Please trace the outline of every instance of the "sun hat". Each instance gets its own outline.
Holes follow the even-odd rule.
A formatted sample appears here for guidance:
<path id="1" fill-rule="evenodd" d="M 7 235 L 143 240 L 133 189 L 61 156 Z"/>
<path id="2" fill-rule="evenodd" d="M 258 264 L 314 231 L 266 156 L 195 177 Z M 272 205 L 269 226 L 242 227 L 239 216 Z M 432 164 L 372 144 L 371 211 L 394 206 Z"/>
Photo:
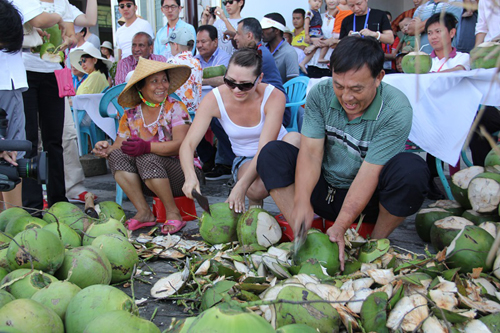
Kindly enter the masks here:
<path id="1" fill-rule="evenodd" d="M 285 25 L 282 24 L 276 21 L 266 17 L 265 17 L 260 21 L 261 27 L 262 29 L 275 28 L 284 32 L 285 32 L 286 28 Z"/>
<path id="2" fill-rule="evenodd" d="M 136 85 L 141 80 L 153 74 L 163 71 L 168 70 L 169 85 L 168 94 L 169 95 L 173 93 L 185 83 L 191 74 L 191 67 L 184 65 L 176 65 L 168 63 L 146 59 L 141 57 L 136 68 L 132 76 L 125 87 L 122 92 L 118 97 L 118 103 L 123 107 L 127 107 L 131 108 L 140 104 L 141 102 Z"/>
<path id="3" fill-rule="evenodd" d="M 82 55 L 88 55 L 92 57 L 103 61 L 109 69 L 112 65 L 111 61 L 101 56 L 101 52 L 90 43 L 85 43 L 79 48 L 75 49 L 70 52 L 69 56 L 71 65 L 75 67 L 78 71 L 86 73 L 79 63 L 80 59 L 81 59 Z"/>
<path id="4" fill-rule="evenodd" d="M 112 50 L 113 50 L 113 46 L 112 46 L 111 42 L 107 41 L 104 41 L 100 47 L 102 48 L 106 48 Z"/>
<path id="5" fill-rule="evenodd" d="M 174 43 L 182 45 L 187 46 L 189 41 L 193 41 L 194 43 L 194 36 L 187 28 L 183 27 L 179 29 L 174 31 L 173 31 L 169 34 L 167 43 Z"/>

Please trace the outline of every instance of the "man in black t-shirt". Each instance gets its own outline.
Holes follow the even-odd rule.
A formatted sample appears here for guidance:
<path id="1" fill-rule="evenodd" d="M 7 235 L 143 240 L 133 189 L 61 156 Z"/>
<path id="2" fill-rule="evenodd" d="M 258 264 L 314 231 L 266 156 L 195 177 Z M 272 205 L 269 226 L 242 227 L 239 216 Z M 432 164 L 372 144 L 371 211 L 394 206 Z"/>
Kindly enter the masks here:
<path id="1" fill-rule="evenodd" d="M 391 27 L 390 21 L 389 21 L 385 12 L 377 9 L 372 9 L 368 7 L 368 0 L 347 0 L 347 4 L 353 13 L 344 19 L 341 26 L 340 39 L 346 36 L 353 35 L 359 35 L 361 38 L 366 36 L 376 38 L 379 42 L 391 45 L 394 41 L 394 36 Z"/>

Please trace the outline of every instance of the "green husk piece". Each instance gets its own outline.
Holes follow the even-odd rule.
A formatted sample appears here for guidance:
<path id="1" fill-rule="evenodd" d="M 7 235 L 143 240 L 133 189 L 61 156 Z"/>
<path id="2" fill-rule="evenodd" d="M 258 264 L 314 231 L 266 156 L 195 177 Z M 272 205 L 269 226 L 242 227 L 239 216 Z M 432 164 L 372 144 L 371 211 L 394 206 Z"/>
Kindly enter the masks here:
<path id="1" fill-rule="evenodd" d="M 254 294 L 250 292 L 245 290 L 241 290 L 239 295 L 238 298 L 244 301 L 259 301 L 260 299 L 259 297 Z"/>
<path id="2" fill-rule="evenodd" d="M 234 252 L 236 254 L 247 254 L 254 253 L 258 251 L 267 251 L 267 249 L 265 247 L 261 246 L 258 244 L 251 244 L 249 245 L 242 245 L 235 249 Z"/>
<path id="3" fill-rule="evenodd" d="M 247 277 L 241 282 L 243 283 L 254 284 L 258 283 L 257 284 L 265 283 L 267 282 L 266 277 L 255 277 L 249 276 L 251 277 Z"/>
<path id="4" fill-rule="evenodd" d="M 432 277 L 427 274 L 423 273 L 412 273 L 410 274 L 397 277 L 398 278 L 404 282 L 419 286 L 423 286 L 421 282 L 421 281 L 428 280 L 432 280 Z"/>
<path id="5" fill-rule="evenodd" d="M 402 285 L 400 285 L 393 291 L 393 295 L 390 300 L 388 304 L 388 308 L 389 310 L 393 309 L 396 304 L 404 297 L 404 289 Z"/>
<path id="6" fill-rule="evenodd" d="M 358 260 L 363 263 L 368 263 L 372 262 L 387 253 L 390 247 L 390 241 L 387 239 L 380 239 L 374 240 L 369 241 L 364 245 L 363 245 L 359 254 Z"/>
<path id="7" fill-rule="evenodd" d="M 500 333 L 500 312 L 496 313 L 485 316 L 479 319 L 482 322 L 487 326 L 492 333 Z"/>
<path id="8" fill-rule="evenodd" d="M 467 321 L 471 320 L 471 318 L 452 311 L 440 308 L 435 307 L 431 307 L 433 312 L 436 317 L 442 320 L 446 320 L 454 324 L 464 323 Z"/>
<path id="9" fill-rule="evenodd" d="M 351 260 L 353 261 L 346 261 L 344 265 L 344 269 L 343 274 L 345 275 L 349 275 L 356 272 L 360 270 L 361 268 L 362 263 L 359 261 L 355 259 Z"/>
<path id="10" fill-rule="evenodd" d="M 450 269 L 442 272 L 442 276 L 445 280 L 449 281 L 453 281 L 455 277 L 458 273 L 460 269 L 461 268 L 453 268 L 455 269 Z"/>
<path id="11" fill-rule="evenodd" d="M 271 286 L 268 284 L 248 283 L 241 283 L 236 286 L 237 287 L 243 291 L 255 292 L 260 293 L 268 289 Z"/>
<path id="12" fill-rule="evenodd" d="M 387 318 L 386 309 L 388 302 L 388 295 L 384 292 L 375 292 L 366 298 L 366 299 L 363 303 L 361 310 L 361 317 L 362 325 L 365 331 L 370 332 L 376 332 L 380 333 L 389 332 L 386 326 L 387 322 Z"/>
<path id="13" fill-rule="evenodd" d="M 220 276 L 232 277 L 236 279 L 239 279 L 243 274 L 239 272 L 235 269 L 226 265 L 215 260 L 211 260 L 210 263 L 209 273 L 214 273 Z"/>
<path id="14" fill-rule="evenodd" d="M 236 283 L 236 282 L 224 280 L 217 283 L 211 288 L 207 289 L 203 295 L 201 300 L 200 309 L 203 311 L 208 309 L 222 301 L 223 297 L 223 294 L 227 293 Z"/>

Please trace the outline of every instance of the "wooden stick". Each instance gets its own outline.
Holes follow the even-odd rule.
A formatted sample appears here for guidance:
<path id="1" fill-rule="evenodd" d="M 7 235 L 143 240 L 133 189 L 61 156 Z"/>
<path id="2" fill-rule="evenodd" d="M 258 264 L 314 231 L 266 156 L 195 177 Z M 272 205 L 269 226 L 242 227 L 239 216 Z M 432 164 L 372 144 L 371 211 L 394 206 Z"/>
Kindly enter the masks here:
<path id="1" fill-rule="evenodd" d="M 96 211 L 95 210 L 94 199 L 95 197 L 93 193 L 89 192 L 87 192 L 85 196 L 85 208 L 84 212 L 89 216 L 93 218 L 97 218 L 99 217 Z"/>

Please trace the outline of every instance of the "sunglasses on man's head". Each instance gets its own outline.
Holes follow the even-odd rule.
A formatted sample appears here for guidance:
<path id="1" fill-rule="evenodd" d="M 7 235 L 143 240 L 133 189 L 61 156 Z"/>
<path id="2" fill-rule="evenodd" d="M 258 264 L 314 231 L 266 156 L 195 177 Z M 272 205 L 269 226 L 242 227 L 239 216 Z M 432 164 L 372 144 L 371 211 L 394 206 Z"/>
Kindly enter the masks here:
<path id="1" fill-rule="evenodd" d="M 229 4 L 232 5 L 235 1 L 237 2 L 240 0 L 226 0 L 228 1 L 224 1 L 222 2 L 225 7 L 228 3 Z"/>
<path id="2" fill-rule="evenodd" d="M 237 83 L 233 80 L 227 79 L 224 75 L 224 83 L 232 90 L 234 90 L 236 88 L 243 92 L 251 90 L 253 88 L 259 77 L 258 75 L 257 77 L 253 83 Z"/>
<path id="3" fill-rule="evenodd" d="M 124 7 L 130 8 L 134 5 L 131 3 L 127 3 L 125 4 L 121 4 L 118 6 L 122 9 L 126 8 Z"/>

